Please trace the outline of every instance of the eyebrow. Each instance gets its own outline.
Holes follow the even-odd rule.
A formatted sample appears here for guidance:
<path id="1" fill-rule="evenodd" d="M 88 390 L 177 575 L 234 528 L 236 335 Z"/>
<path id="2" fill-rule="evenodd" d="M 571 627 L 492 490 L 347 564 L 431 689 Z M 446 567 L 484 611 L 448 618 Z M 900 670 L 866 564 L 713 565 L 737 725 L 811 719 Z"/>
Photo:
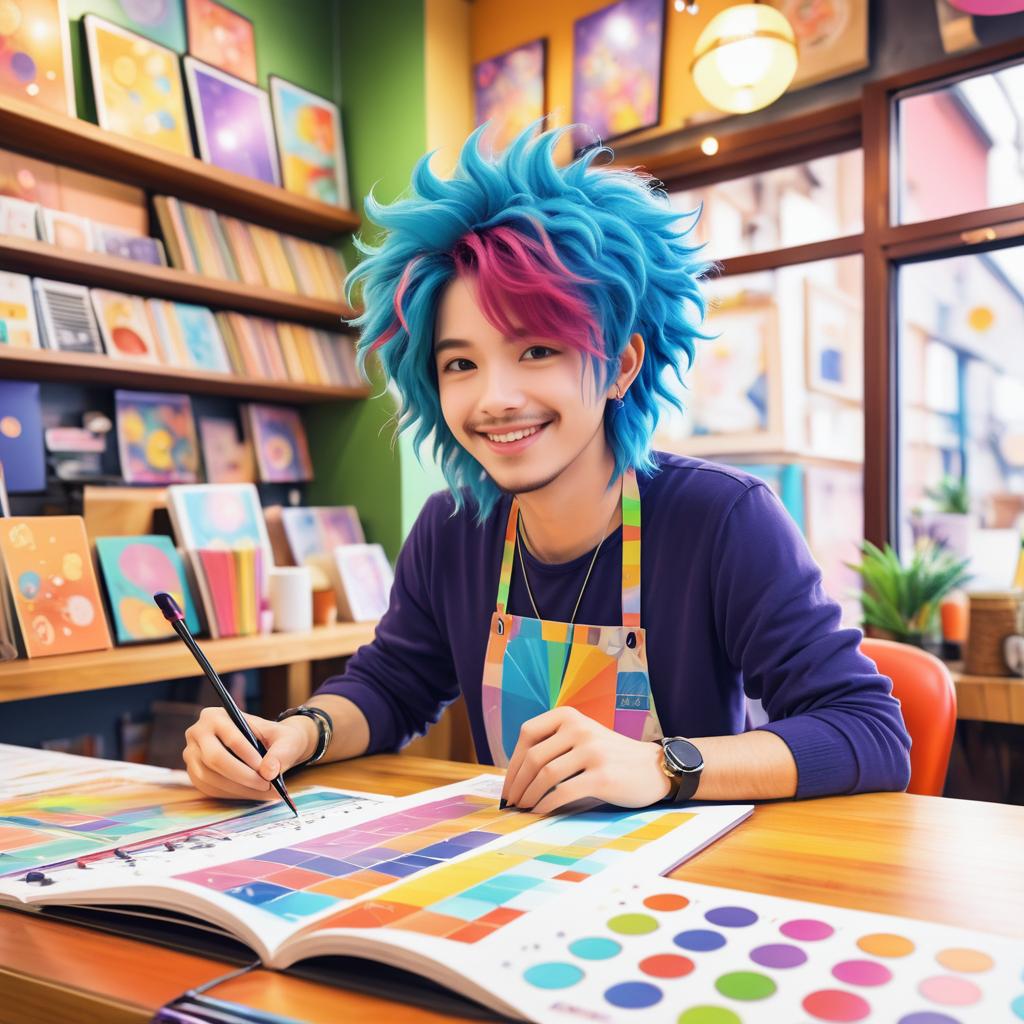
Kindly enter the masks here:
<path id="1" fill-rule="evenodd" d="M 453 338 L 447 338 L 437 343 L 434 350 L 435 356 L 439 356 L 444 352 L 451 349 L 467 349 L 472 348 L 471 343 L 465 340 Z"/>

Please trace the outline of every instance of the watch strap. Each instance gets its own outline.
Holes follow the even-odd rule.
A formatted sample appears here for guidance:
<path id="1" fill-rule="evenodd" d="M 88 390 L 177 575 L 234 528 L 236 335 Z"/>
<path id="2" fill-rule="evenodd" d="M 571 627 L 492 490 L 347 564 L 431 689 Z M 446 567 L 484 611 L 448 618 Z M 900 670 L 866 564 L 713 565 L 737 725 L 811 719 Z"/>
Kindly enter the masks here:
<path id="1" fill-rule="evenodd" d="M 669 794 L 665 797 L 665 802 L 678 803 L 689 801 L 695 794 L 699 786 L 703 768 L 703 759 L 697 767 L 685 769 L 676 764 L 675 760 L 670 758 L 667 747 L 669 742 L 686 738 L 680 737 L 667 737 L 657 741 L 662 748 L 662 770 L 670 782 Z M 700 756 L 698 748 L 693 747 L 694 751 Z"/>
<path id="2" fill-rule="evenodd" d="M 313 753 L 309 758 L 294 767 L 305 767 L 315 764 L 321 760 L 329 747 L 333 734 L 333 721 L 329 713 L 323 709 L 312 705 L 303 705 L 287 709 L 278 716 L 277 721 L 282 721 L 297 714 L 307 717 L 314 721 L 317 727 L 317 743 Z"/>

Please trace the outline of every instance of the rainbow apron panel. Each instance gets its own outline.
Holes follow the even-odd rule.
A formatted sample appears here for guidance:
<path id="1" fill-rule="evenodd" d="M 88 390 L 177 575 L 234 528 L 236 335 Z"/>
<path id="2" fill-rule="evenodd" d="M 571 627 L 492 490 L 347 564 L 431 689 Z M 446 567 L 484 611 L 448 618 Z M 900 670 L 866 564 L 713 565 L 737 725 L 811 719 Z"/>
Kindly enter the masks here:
<path id="1" fill-rule="evenodd" d="M 482 682 L 482 707 L 489 752 L 496 766 L 507 767 L 524 722 L 556 707 L 571 706 L 610 729 L 636 740 L 657 740 L 662 734 L 649 683 L 645 632 L 641 625 L 641 512 L 639 490 L 633 470 L 623 477 L 622 514 L 622 626 L 598 626 L 561 622 L 511 615 L 507 608 L 518 531 L 519 503 L 514 499 L 509 513 L 495 609 L 492 617 Z"/>

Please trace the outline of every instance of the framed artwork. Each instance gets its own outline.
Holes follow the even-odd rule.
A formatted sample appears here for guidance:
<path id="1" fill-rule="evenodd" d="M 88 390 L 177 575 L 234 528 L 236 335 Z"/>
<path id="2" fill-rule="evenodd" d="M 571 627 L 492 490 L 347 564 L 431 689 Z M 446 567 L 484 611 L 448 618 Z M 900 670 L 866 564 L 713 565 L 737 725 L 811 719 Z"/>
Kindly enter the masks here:
<path id="1" fill-rule="evenodd" d="M 240 439 L 234 420 L 220 417 L 199 417 L 199 427 L 206 481 L 210 483 L 238 483 L 255 482 L 255 459 L 251 443 L 246 439 Z"/>
<path id="2" fill-rule="evenodd" d="M 99 127 L 180 155 L 193 156 L 185 96 L 177 52 L 153 41 L 91 14 L 83 17 Z"/>
<path id="3" fill-rule="evenodd" d="M 83 519 L 79 516 L 38 516 L 0 519 L 0 560 L 5 570 L 27 656 L 34 657 L 111 648 L 111 643 Z"/>
<path id="4" fill-rule="evenodd" d="M 165 47 L 180 53 L 184 52 L 186 45 L 185 20 L 180 0 L 117 0 L 125 27 Z"/>
<path id="5" fill-rule="evenodd" d="M 539 39 L 478 63 L 473 68 L 475 123 L 479 125 L 489 121 L 491 125 L 484 137 L 485 143 L 494 152 L 501 151 L 526 127 L 544 116 L 546 109 L 546 39 Z"/>
<path id="6" fill-rule="evenodd" d="M 270 92 L 283 185 L 289 191 L 323 202 L 347 208 L 351 205 L 340 111 L 336 104 L 275 75 L 270 75 Z"/>
<path id="7" fill-rule="evenodd" d="M 34 240 L 39 237 L 38 220 L 41 208 L 40 204 L 7 195 L 0 195 L 0 234 Z M 0 179 L 0 188 L 4 187 L 4 182 Z"/>
<path id="8" fill-rule="evenodd" d="M 863 320 L 860 302 L 837 289 L 805 278 L 804 283 L 805 315 L 805 359 L 806 385 L 809 390 L 859 404 L 863 401 Z"/>
<path id="9" fill-rule="evenodd" d="M 157 340 L 142 297 L 100 289 L 92 289 L 90 295 L 107 354 L 116 359 L 136 360 L 161 365 Z"/>
<path id="10" fill-rule="evenodd" d="M 0 345 L 12 348 L 40 348 L 40 342 L 31 279 L 26 275 L 0 271 Z"/>
<path id="11" fill-rule="evenodd" d="M 3 470 L 3 480 L 8 493 L 40 492 L 46 490 L 46 464 L 40 386 L 38 382 L 0 380 L 0 464 Z"/>
<path id="12" fill-rule="evenodd" d="M 266 91 L 186 55 L 183 60 L 201 156 L 205 162 L 274 185 L 281 185 L 269 99 Z"/>
<path id="13" fill-rule="evenodd" d="M 294 408 L 253 403 L 244 405 L 244 421 L 254 449 L 260 480 L 269 483 L 303 482 L 314 478 L 305 429 L 299 412 Z"/>
<path id="14" fill-rule="evenodd" d="M 54 350 L 73 352 L 90 352 L 102 354 L 103 348 L 101 337 L 89 296 L 89 289 L 81 285 L 33 277 L 32 285 L 36 300 L 42 339 L 45 347 Z"/>
<path id="15" fill-rule="evenodd" d="M 197 58 L 253 85 L 258 83 L 254 26 L 250 19 L 215 0 L 185 0 L 188 38 L 188 51 Z"/>
<path id="16" fill-rule="evenodd" d="M 192 633 L 199 632 L 199 623 L 181 558 L 170 537 L 162 535 L 99 537 L 95 541 L 98 560 L 108 597 L 117 644 L 126 644 L 171 637 L 175 632 L 153 601 L 153 594 L 161 592 L 170 593 L 185 612 L 187 626 Z"/>
<path id="17" fill-rule="evenodd" d="M 127 231 L 120 227 L 92 222 L 91 227 L 94 251 L 156 266 L 166 266 L 166 256 L 162 240 Z"/>
<path id="18" fill-rule="evenodd" d="M 87 218 L 60 210 L 43 207 L 39 207 L 39 215 L 38 234 L 41 239 L 60 248 L 82 251 L 93 251 L 93 246 L 91 225 Z"/>
<path id="19" fill-rule="evenodd" d="M 686 387 L 680 387 L 673 371 L 666 369 L 664 381 L 685 407 L 682 414 L 672 406 L 664 406 L 654 441 L 658 447 L 688 455 L 713 456 L 774 451 L 783 447 L 781 358 L 778 327 L 778 309 L 773 300 L 763 296 L 743 294 L 739 299 L 711 310 L 704 330 L 713 336 L 711 340 L 698 341 L 694 365 L 686 376 Z"/>
<path id="20" fill-rule="evenodd" d="M 314 509 L 323 540 L 324 549 L 329 553 L 339 546 L 365 543 L 365 538 L 357 507 L 351 506 L 319 506 Z"/>
<path id="21" fill-rule="evenodd" d="M 19 0 L 9 4 L 0 25 L 0 47 L 3 53 L 0 63 L 0 94 L 53 112 L 72 117 L 77 116 L 71 59 L 69 23 L 63 0 Z"/>
<path id="22" fill-rule="evenodd" d="M 574 21 L 573 84 L 572 120 L 585 126 L 573 135 L 577 150 L 598 141 L 605 142 L 658 124 L 660 120 L 665 8 L 664 0 L 621 0 Z"/>
<path id="23" fill-rule="evenodd" d="M 339 609 L 342 619 L 349 621 L 370 621 L 378 619 L 387 611 L 394 573 L 380 544 L 352 544 L 334 549 L 333 559 L 337 574 Z"/>
<path id="24" fill-rule="evenodd" d="M 128 484 L 146 484 L 190 483 L 197 480 L 198 452 L 195 427 L 189 395 L 115 390 L 115 409 L 118 445 L 122 475 Z"/>
<path id="25" fill-rule="evenodd" d="M 771 5 L 783 13 L 793 28 L 798 43 L 799 61 L 795 76 L 787 91 L 791 91 L 854 72 L 869 67 L 868 0 L 767 0 Z"/>

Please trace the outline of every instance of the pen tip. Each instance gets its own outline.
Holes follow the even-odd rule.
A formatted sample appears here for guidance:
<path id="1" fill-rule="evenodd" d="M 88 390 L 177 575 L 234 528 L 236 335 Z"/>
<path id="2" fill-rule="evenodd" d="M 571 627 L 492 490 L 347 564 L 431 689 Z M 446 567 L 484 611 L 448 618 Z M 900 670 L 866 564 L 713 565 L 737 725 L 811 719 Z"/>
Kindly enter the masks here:
<path id="1" fill-rule="evenodd" d="M 499 801 L 499 810 L 504 810 L 508 805 L 508 801 L 502 797 Z"/>

